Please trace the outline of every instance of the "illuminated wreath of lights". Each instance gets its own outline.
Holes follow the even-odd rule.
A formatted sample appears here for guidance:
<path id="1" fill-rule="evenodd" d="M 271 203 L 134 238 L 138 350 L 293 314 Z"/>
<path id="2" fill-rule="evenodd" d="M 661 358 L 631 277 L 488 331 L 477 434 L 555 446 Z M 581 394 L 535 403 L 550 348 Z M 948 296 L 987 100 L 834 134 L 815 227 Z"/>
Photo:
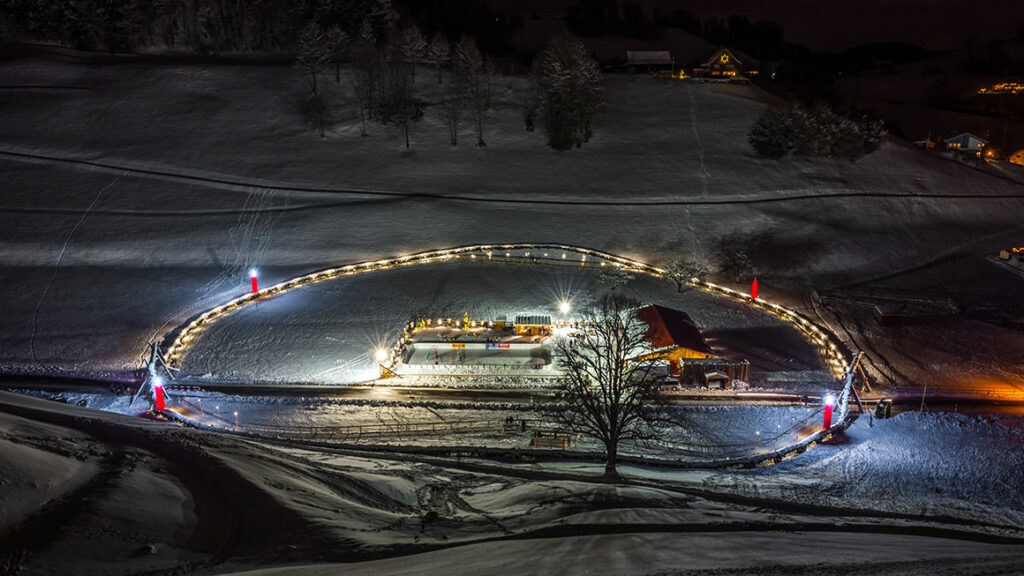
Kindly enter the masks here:
<path id="1" fill-rule="evenodd" d="M 327 269 L 302 276 L 241 296 L 203 313 L 177 330 L 177 335 L 165 352 L 165 361 L 169 366 L 179 367 L 184 356 L 199 335 L 213 322 L 235 311 L 241 307 L 303 286 L 341 277 L 361 274 L 403 266 L 449 261 L 467 256 L 469 260 L 485 259 L 489 261 L 558 263 L 575 265 L 576 260 L 569 262 L 568 254 L 579 255 L 579 266 L 603 267 L 609 264 L 634 272 L 661 278 L 670 277 L 666 270 L 642 262 L 595 250 L 570 245 L 550 244 L 500 244 L 496 245 L 475 245 L 437 250 L 387 259 L 365 262 Z M 798 329 L 822 354 L 834 377 L 842 378 L 849 368 L 836 343 L 828 333 L 797 312 L 738 291 L 692 277 L 687 283 L 702 290 L 751 304 L 774 315 Z M 512 251 L 527 251 L 522 255 L 513 255 Z M 532 256 L 530 251 L 541 251 Z"/>

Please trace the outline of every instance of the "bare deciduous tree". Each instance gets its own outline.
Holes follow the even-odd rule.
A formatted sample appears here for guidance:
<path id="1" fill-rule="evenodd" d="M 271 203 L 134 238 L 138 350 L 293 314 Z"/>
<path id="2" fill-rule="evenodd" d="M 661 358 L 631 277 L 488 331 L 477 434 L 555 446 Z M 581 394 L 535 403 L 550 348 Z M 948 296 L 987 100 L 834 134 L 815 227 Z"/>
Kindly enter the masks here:
<path id="1" fill-rule="evenodd" d="M 456 75 L 460 76 L 466 97 L 466 107 L 476 126 L 478 138 L 478 147 L 485 147 L 486 143 L 483 137 L 483 123 L 488 103 L 488 99 L 485 75 L 484 60 L 475 40 L 469 36 L 463 36 L 455 48 L 452 60 Z"/>
<path id="2" fill-rule="evenodd" d="M 559 388 L 567 407 L 560 414 L 562 425 L 574 432 L 596 439 L 604 445 L 606 453 L 606 476 L 617 476 L 616 465 L 619 443 L 623 440 L 645 440 L 653 437 L 655 424 L 660 421 L 660 388 L 654 377 L 655 366 L 664 360 L 662 355 L 652 350 L 647 338 L 648 325 L 637 316 L 638 303 L 618 295 L 608 295 L 603 298 L 597 308 L 585 314 L 575 335 L 559 338 L 555 344 L 558 366 L 565 373 Z"/>
<path id="3" fill-rule="evenodd" d="M 307 95 L 300 105 L 300 112 L 304 120 L 310 125 L 317 129 L 321 138 L 325 137 L 327 129 L 331 127 L 338 119 L 333 106 L 333 98 L 328 95 L 326 90 L 320 93 Z"/>
<path id="4" fill-rule="evenodd" d="M 627 284 L 636 277 L 625 270 L 614 268 L 600 271 L 598 278 L 598 282 L 605 286 L 610 290 L 614 290 Z"/>
<path id="5" fill-rule="evenodd" d="M 689 282 L 694 279 L 703 280 L 709 275 L 711 268 L 711 264 L 705 258 L 695 255 L 678 257 L 664 266 L 667 274 L 678 282 L 683 283 Z"/>
<path id="6" fill-rule="evenodd" d="M 387 95 L 381 110 L 382 120 L 395 126 L 403 132 L 406 149 L 410 148 L 410 141 L 409 136 L 411 125 L 420 116 L 420 110 L 414 98 L 411 76 L 408 67 L 398 63 L 393 63 L 386 71 L 388 82 Z"/>
<path id="7" fill-rule="evenodd" d="M 381 85 L 378 97 L 378 120 L 391 124 L 403 131 L 406 149 L 410 147 L 409 133 L 412 124 L 421 114 L 419 107 L 414 95 L 414 78 L 415 60 L 410 59 L 413 55 L 409 47 L 410 38 L 410 34 L 402 33 L 391 37 L 386 48 L 386 54 L 381 72 Z M 411 36 L 419 36 L 418 28 Z"/>
<path id="8" fill-rule="evenodd" d="M 355 65 L 355 72 L 353 76 L 355 98 L 359 107 L 361 123 L 361 136 L 366 136 L 366 119 L 374 112 L 377 81 L 379 71 L 376 38 L 370 20 L 364 20 L 352 47 L 352 55 Z"/>
<path id="9" fill-rule="evenodd" d="M 442 84 L 442 68 L 450 62 L 450 47 L 448 39 L 442 33 L 438 32 L 431 39 L 426 51 L 426 61 L 437 68 L 438 78 L 438 84 Z"/>
<path id="10" fill-rule="evenodd" d="M 401 30 L 399 41 L 399 47 L 403 61 L 411 67 L 411 74 L 413 81 L 415 78 L 415 69 L 418 64 L 425 60 L 427 48 L 427 44 L 418 26 L 412 23 L 411 25 Z"/>
<path id="11" fill-rule="evenodd" d="M 324 67 L 330 60 L 330 54 L 326 40 L 325 33 L 317 23 L 310 23 L 303 31 L 299 39 L 298 48 L 295 64 L 295 68 L 304 74 L 308 75 L 312 93 L 318 93 L 318 77 Z"/>
<path id="12" fill-rule="evenodd" d="M 338 26 L 333 26 L 326 32 L 325 41 L 330 61 L 334 64 L 336 76 L 336 83 L 340 83 L 340 64 L 348 57 L 351 46 L 351 40 L 347 34 Z"/>
<path id="13" fill-rule="evenodd" d="M 447 84 L 445 91 L 445 98 L 443 104 L 443 113 L 446 125 L 449 135 L 450 145 L 457 146 L 460 123 L 462 112 L 465 106 L 465 90 L 462 84 L 462 78 L 456 74 L 452 81 Z"/>

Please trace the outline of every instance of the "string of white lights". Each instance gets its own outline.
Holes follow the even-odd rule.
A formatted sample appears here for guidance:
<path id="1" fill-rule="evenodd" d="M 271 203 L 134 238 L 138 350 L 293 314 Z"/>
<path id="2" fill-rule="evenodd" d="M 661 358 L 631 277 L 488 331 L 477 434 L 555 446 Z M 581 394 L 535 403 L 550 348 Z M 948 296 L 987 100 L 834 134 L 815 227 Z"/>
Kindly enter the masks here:
<path id="1" fill-rule="evenodd" d="M 292 279 L 246 294 L 200 314 L 172 333 L 177 335 L 164 352 L 166 363 L 172 367 L 179 367 L 189 348 L 211 323 L 232 313 L 243 306 L 304 286 L 340 277 L 361 274 L 404 266 L 465 259 L 530 263 L 546 262 L 594 267 L 604 267 L 609 265 L 655 277 L 670 277 L 666 270 L 646 263 L 605 252 L 571 245 L 526 243 L 522 244 L 496 244 L 474 245 L 443 249 L 326 269 Z M 849 367 L 832 335 L 795 311 L 742 292 L 696 278 L 683 281 L 701 290 L 751 304 L 777 317 L 798 329 L 818 349 L 835 378 L 841 379 Z"/>

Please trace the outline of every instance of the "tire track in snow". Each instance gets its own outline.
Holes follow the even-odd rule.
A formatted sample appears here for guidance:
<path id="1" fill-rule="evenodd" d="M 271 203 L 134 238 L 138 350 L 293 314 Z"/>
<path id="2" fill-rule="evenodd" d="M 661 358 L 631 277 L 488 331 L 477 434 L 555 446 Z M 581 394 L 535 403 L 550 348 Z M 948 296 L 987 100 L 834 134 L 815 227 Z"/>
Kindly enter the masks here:
<path id="1" fill-rule="evenodd" d="M 20 574 L 24 563 L 34 555 L 45 554 L 50 546 L 68 532 L 75 529 L 75 521 L 91 513 L 91 501 L 101 494 L 113 491 L 113 482 L 127 472 L 131 460 L 125 451 L 118 450 L 97 461 L 99 471 L 80 486 L 48 501 L 32 514 L 2 533 L 0 540 L 0 574 Z"/>
<path id="2" fill-rule="evenodd" d="M 33 161 L 41 160 L 86 166 L 106 171 L 153 177 L 160 179 L 210 185 L 246 192 L 254 186 L 274 191 L 407 199 L 444 200 L 477 203 L 529 205 L 653 207 L 664 206 L 734 205 L 749 204 L 769 204 L 799 201 L 843 198 L 864 199 L 909 198 L 998 200 L 1003 199 L 1024 199 L 1024 193 L 981 194 L 977 193 L 915 193 L 859 191 L 780 195 L 770 192 L 759 192 L 751 196 L 716 199 L 653 200 L 645 201 L 532 199 L 504 197 L 500 198 L 426 192 L 405 192 L 363 188 L 334 188 L 323 186 L 291 186 L 280 184 L 261 184 L 236 180 L 121 166 L 90 161 L 0 150 L 0 157 Z M 238 213 L 230 210 L 147 212 L 124 210 L 116 213 L 131 215 L 190 215 Z M 305 205 L 278 209 L 284 211 L 311 209 L 346 204 L 346 201 L 313 205 Z M 21 207 L 0 207 L 1 212 L 25 213 L 38 212 L 41 209 Z M 76 211 L 57 209 L 52 212 L 78 213 Z"/>
<path id="3" fill-rule="evenodd" d="M 124 172 L 100 190 L 84 212 L 67 237 L 63 244 L 54 267 L 54 272 L 47 283 L 41 296 L 36 305 L 33 313 L 32 328 L 30 339 L 30 350 L 33 363 L 37 363 L 37 357 L 35 347 L 35 339 L 37 332 L 39 311 L 53 283 L 59 272 L 61 263 L 72 238 L 85 220 L 94 206 L 98 203 L 104 192 L 110 188 L 120 180 L 128 172 Z"/>
<path id="4" fill-rule="evenodd" d="M 692 133 L 697 143 L 699 151 L 700 169 L 698 174 L 701 184 L 701 198 L 707 201 L 708 183 L 711 177 L 706 167 L 705 158 L 706 152 L 700 137 L 697 125 L 698 120 L 697 113 L 697 102 L 693 92 L 694 88 L 691 83 L 687 88 Z M 695 259 L 704 259 L 703 248 L 697 235 L 693 222 L 691 211 L 688 205 L 684 207 L 685 217 L 685 225 L 690 236 L 691 244 L 691 251 Z"/>
<path id="5" fill-rule="evenodd" d="M 264 260 L 265 255 L 269 248 L 271 234 L 276 217 L 260 219 L 265 213 L 275 211 L 273 192 L 267 189 L 252 187 L 241 210 L 237 211 L 239 215 L 236 225 L 229 229 L 228 233 L 234 253 L 234 261 L 229 267 L 223 267 L 218 275 L 199 286 L 196 290 L 200 296 L 198 302 L 181 307 L 168 316 L 166 321 L 157 329 L 150 334 L 148 341 L 156 341 L 172 322 L 179 322 L 191 315 L 196 305 L 204 303 L 213 296 L 227 283 L 243 276 L 244 271 Z M 287 209 L 288 196 L 286 192 L 285 199 L 285 209 Z"/>
<path id="6" fill-rule="evenodd" d="M 749 494 L 652 479 L 628 475 L 617 478 L 615 484 L 654 489 L 725 504 L 773 510 L 783 514 L 826 517 L 821 524 L 810 522 L 803 529 L 795 524 L 781 525 L 769 522 L 766 529 L 776 525 L 778 530 L 840 531 L 852 527 L 855 531 L 914 534 L 934 531 L 935 536 L 970 541 L 1000 541 L 1012 544 L 1024 544 L 1024 536 L 994 534 L 989 530 L 1002 530 L 1020 534 L 1020 526 L 987 522 L 983 520 L 950 516 L 882 510 L 872 506 L 829 505 L 803 501 L 792 501 L 764 494 Z M 528 468 L 486 460 L 479 453 L 475 459 L 439 456 L 432 451 L 417 451 L 408 447 L 386 447 L 328 446 L 321 443 L 268 438 L 260 440 L 267 445 L 308 449 L 312 447 L 323 453 L 398 462 L 423 464 L 507 478 L 517 478 L 533 481 L 565 481 L 598 484 L 608 483 L 608 479 L 602 475 L 538 468 Z M 853 519 L 919 522 L 923 525 L 867 523 L 861 525 L 848 523 Z M 667 531 L 702 531 L 686 524 Z M 526 534 L 540 535 L 544 533 L 535 531 L 519 534 L 519 538 L 530 538 Z M 713 530 L 721 524 L 714 523 L 704 528 Z M 835 522 L 840 517 L 848 522 Z M 722 531 L 734 531 L 725 526 Z"/>
<path id="7" fill-rule="evenodd" d="M 272 232 L 277 219 L 273 213 L 275 208 L 273 191 L 254 187 L 249 192 L 235 225 L 227 231 L 233 259 L 230 265 L 222 266 L 219 275 L 198 288 L 198 292 L 205 295 L 221 287 L 225 282 L 244 277 L 246 271 L 266 261 L 265 256 L 269 249 Z M 287 191 L 284 200 L 287 207 Z"/>

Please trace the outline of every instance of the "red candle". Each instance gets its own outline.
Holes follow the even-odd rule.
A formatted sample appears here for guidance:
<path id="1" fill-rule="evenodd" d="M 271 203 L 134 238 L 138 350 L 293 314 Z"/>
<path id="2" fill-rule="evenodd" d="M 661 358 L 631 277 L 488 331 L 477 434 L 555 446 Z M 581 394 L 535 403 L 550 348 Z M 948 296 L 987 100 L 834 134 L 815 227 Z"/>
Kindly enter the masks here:
<path id="1" fill-rule="evenodd" d="M 833 395 L 830 393 L 825 396 L 824 418 L 823 427 L 825 430 L 829 430 L 831 426 L 833 406 L 835 400 Z"/>

